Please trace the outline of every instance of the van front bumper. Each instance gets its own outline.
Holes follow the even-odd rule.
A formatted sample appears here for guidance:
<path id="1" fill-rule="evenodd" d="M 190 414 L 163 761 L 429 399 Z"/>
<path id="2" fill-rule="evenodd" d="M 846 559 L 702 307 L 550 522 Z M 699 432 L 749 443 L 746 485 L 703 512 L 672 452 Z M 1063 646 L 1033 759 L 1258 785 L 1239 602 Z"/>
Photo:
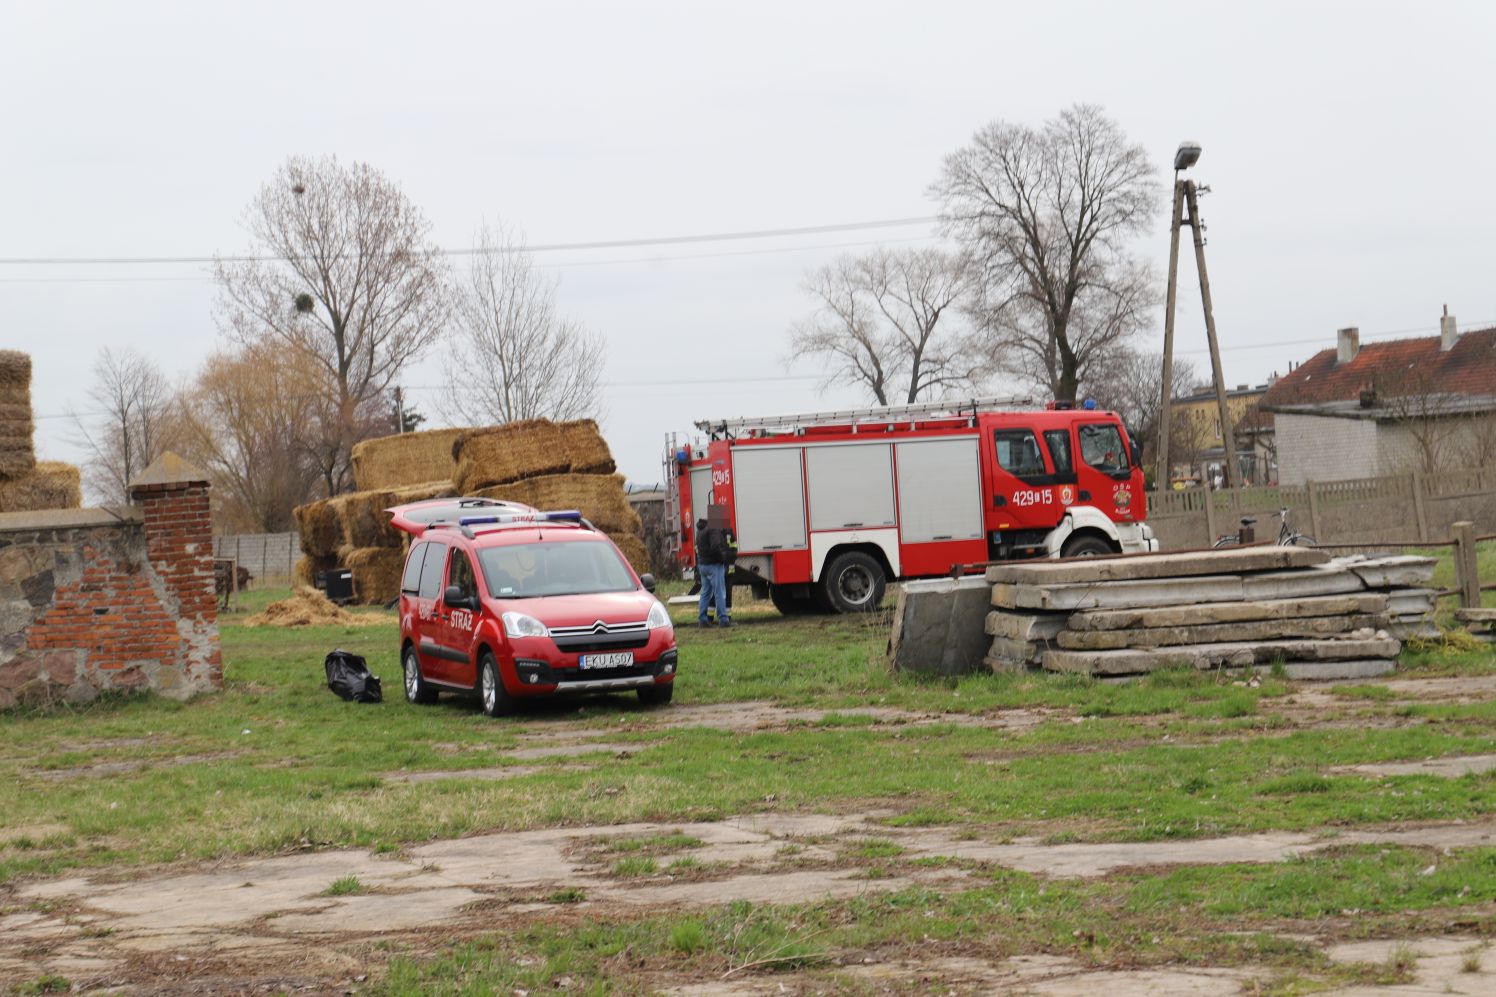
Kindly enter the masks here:
<path id="1" fill-rule="evenodd" d="M 601 692 L 645 687 L 673 681 L 678 661 L 678 649 L 671 648 L 661 653 L 653 662 L 639 662 L 624 668 L 597 670 L 582 670 L 574 667 L 556 668 L 541 659 L 515 658 L 515 671 L 520 693 Z"/>

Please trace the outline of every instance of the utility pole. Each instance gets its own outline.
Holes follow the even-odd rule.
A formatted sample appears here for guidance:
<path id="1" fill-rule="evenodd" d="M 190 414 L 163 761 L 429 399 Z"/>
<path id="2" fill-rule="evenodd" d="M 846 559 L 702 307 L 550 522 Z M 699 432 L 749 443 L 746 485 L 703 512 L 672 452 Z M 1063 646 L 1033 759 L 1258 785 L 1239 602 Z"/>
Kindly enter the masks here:
<path id="1" fill-rule="evenodd" d="M 1172 367 L 1180 233 L 1184 195 L 1184 187 L 1176 169 L 1175 175 L 1167 288 L 1162 371 L 1162 382 L 1159 436 L 1156 454 L 1155 487 L 1168 490 L 1172 482 L 1172 469 L 1170 453 L 1170 443 L 1172 424 Z"/>
<path id="2" fill-rule="evenodd" d="M 1177 297 L 1177 279 L 1179 244 L 1182 225 L 1188 224 L 1192 231 L 1215 388 L 1224 453 L 1223 468 L 1226 487 L 1236 487 L 1239 476 L 1234 445 L 1234 428 L 1231 420 L 1221 363 L 1204 252 L 1204 225 L 1198 210 L 1198 190 L 1193 181 L 1179 179 L 1179 173 L 1197 163 L 1201 151 L 1198 144 L 1187 142 L 1181 144 L 1176 154 L 1170 257 L 1167 289 L 1158 453 L 1155 484 L 1167 488 L 1172 478 L 1169 447 L 1172 424 L 1172 371 L 1174 323 Z M 1186 204 L 1189 210 L 1187 219 L 1182 216 Z"/>
<path id="3" fill-rule="evenodd" d="M 396 434 L 403 434 L 405 431 L 405 418 L 403 406 L 403 392 L 401 387 L 396 385 L 393 390 L 397 421 Z"/>
<path id="4" fill-rule="evenodd" d="M 1226 384 L 1223 375 L 1204 251 L 1203 222 L 1199 216 L 1196 187 L 1193 181 L 1185 181 L 1185 195 L 1187 200 L 1201 290 L 1203 308 L 1212 366 L 1212 373 L 1217 397 L 1220 427 L 1222 436 L 1225 486 L 1232 489 L 1240 484 L 1234 444 L 1234 432 L 1228 404 Z"/>

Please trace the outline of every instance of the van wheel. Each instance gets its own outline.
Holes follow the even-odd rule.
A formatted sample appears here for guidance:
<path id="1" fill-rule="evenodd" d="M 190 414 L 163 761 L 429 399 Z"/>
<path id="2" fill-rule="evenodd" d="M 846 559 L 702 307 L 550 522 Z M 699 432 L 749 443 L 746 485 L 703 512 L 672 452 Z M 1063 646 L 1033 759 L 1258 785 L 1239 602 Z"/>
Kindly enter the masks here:
<path id="1" fill-rule="evenodd" d="M 436 689 L 426 683 L 420 672 L 418 656 L 413 646 L 407 646 L 402 657 L 402 665 L 405 695 L 408 702 L 423 705 L 434 703 L 437 699 L 438 694 Z"/>
<path id="2" fill-rule="evenodd" d="M 641 704 L 645 706 L 658 706 L 670 703 L 673 697 L 674 684 L 673 682 L 663 685 L 653 685 L 640 687 L 637 691 Z"/>
<path id="3" fill-rule="evenodd" d="M 873 611 L 879 607 L 885 594 L 886 579 L 882 566 L 872 556 L 856 551 L 848 551 L 833 559 L 821 580 L 820 589 L 826 605 L 834 612 L 845 613 Z"/>
<path id="4" fill-rule="evenodd" d="M 1068 558 L 1107 556 L 1112 555 L 1116 552 L 1110 543 L 1103 538 L 1092 534 L 1069 538 L 1062 547 L 1061 556 Z"/>
<path id="5" fill-rule="evenodd" d="M 514 711 L 515 701 L 505 688 L 498 670 L 496 660 L 491 652 L 485 652 L 480 659 L 479 669 L 478 692 L 483 713 L 491 718 L 509 715 Z"/>

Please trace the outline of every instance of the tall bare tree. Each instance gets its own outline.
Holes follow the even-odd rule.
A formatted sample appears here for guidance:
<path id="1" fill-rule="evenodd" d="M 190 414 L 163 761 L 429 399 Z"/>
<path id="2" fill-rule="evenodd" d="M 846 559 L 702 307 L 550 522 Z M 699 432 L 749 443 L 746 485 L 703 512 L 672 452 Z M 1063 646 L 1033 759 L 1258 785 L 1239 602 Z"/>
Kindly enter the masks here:
<path id="1" fill-rule="evenodd" d="M 302 354 L 277 349 L 273 342 L 261 341 L 236 352 L 211 355 L 181 401 L 181 444 L 185 456 L 200 464 L 211 477 L 221 523 L 249 532 L 276 532 L 292 529 L 292 508 L 311 499 L 320 478 L 320 467 L 312 458 L 308 429 L 316 425 L 319 380 L 317 368 Z"/>
<path id="2" fill-rule="evenodd" d="M 244 214 L 256 255 L 216 261 L 220 321 L 231 338 L 244 346 L 265 340 L 311 361 L 327 403 L 317 414 L 315 455 L 326 492 L 342 491 L 351 482 L 350 449 L 370 428 L 370 407 L 378 407 L 401 371 L 439 337 L 447 315 L 443 260 L 429 238 L 429 224 L 393 182 L 366 163 L 344 166 L 334 158 L 291 157 L 259 192 Z"/>
<path id="3" fill-rule="evenodd" d="M 174 419 L 175 391 L 159 367 L 130 346 L 120 350 L 105 348 L 96 361 L 88 397 L 99 413 L 89 424 L 76 415 L 72 418 L 87 454 L 83 470 L 89 493 L 108 503 L 128 503 L 128 484 L 173 443 L 176 430 Z"/>
<path id="4" fill-rule="evenodd" d="M 1146 229 L 1160 198 L 1153 168 L 1141 146 L 1133 143 L 1097 106 L 1075 105 L 1038 128 L 998 120 L 978 130 L 969 144 L 948 155 L 931 193 L 941 202 L 943 225 L 974 261 L 978 274 L 973 311 L 985 331 L 994 366 L 1047 387 L 1056 399 L 1074 401 L 1081 383 L 1096 379 L 1093 371 L 1145 324 L 1158 296 L 1148 266 L 1130 251 L 1130 239 Z"/>
<path id="5" fill-rule="evenodd" d="M 578 321 L 560 314 L 557 307 L 558 279 L 539 273 L 520 233 L 486 223 L 479 229 L 470 273 L 456 284 L 454 299 L 454 344 L 446 371 L 447 389 L 438 407 L 449 420 L 460 423 L 482 420 L 499 423 L 531 418 L 562 420 L 601 415 L 599 388 L 605 362 L 604 339 Z"/>
<path id="6" fill-rule="evenodd" d="M 881 406 L 897 401 L 910 402 L 945 391 L 969 388 L 975 383 L 983 365 L 956 308 L 969 291 L 969 271 L 964 259 L 936 249 L 878 250 L 860 255 L 846 255 L 808 274 L 803 287 L 818 302 L 815 314 L 792 330 L 791 358 L 820 360 L 828 368 L 827 384 L 846 383 L 861 387 Z"/>

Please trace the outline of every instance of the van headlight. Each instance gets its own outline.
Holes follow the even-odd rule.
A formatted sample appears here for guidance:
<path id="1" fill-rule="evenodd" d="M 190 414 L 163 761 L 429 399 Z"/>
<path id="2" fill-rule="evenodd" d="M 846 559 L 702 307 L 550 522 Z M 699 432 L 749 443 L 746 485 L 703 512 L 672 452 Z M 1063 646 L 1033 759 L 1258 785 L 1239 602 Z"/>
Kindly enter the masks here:
<path id="1" fill-rule="evenodd" d="M 537 619 L 529 615 L 517 612 L 504 612 L 501 618 L 506 635 L 511 638 L 524 637 L 543 637 L 549 635 L 546 626 Z"/>
<path id="2" fill-rule="evenodd" d="M 672 628 L 672 621 L 664 605 L 657 600 L 651 608 L 647 617 L 647 626 L 651 630 Z"/>

